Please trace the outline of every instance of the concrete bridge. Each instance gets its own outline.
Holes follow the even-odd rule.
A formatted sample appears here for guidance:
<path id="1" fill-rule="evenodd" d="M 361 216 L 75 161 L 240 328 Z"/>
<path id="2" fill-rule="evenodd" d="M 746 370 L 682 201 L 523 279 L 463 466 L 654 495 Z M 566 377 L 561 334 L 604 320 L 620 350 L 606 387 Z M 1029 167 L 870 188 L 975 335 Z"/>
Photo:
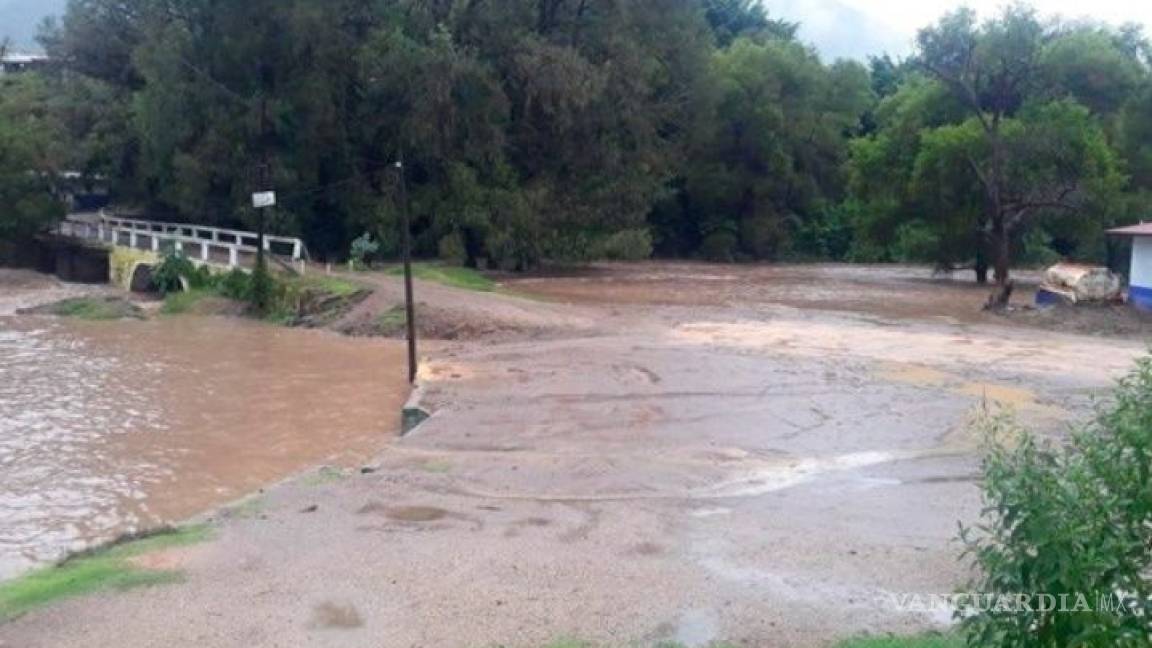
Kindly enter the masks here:
<path id="1" fill-rule="evenodd" d="M 126 218 L 102 212 L 94 214 L 73 214 L 60 224 L 57 233 L 64 237 L 98 243 L 110 249 L 110 281 L 127 289 L 131 288 L 141 266 L 153 266 L 160 262 L 162 253 L 173 251 L 184 256 L 194 263 L 223 271 L 237 269 L 248 271 L 254 268 L 259 237 L 258 233 L 190 224 L 179 224 Z M 299 238 L 265 236 L 264 248 L 270 260 L 303 271 L 307 258 L 307 248 Z"/>

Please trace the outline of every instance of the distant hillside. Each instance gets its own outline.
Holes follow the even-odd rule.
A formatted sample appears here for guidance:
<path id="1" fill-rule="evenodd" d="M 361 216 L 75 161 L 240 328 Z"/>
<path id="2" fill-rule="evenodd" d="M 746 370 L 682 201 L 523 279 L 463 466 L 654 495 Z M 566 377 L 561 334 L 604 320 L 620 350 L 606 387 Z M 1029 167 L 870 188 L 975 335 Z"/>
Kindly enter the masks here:
<path id="1" fill-rule="evenodd" d="M 37 48 L 35 38 L 39 24 L 45 17 L 62 13 L 67 4 L 67 0 L 0 0 L 0 40 L 6 37 L 11 39 L 15 47 L 24 50 Z"/>

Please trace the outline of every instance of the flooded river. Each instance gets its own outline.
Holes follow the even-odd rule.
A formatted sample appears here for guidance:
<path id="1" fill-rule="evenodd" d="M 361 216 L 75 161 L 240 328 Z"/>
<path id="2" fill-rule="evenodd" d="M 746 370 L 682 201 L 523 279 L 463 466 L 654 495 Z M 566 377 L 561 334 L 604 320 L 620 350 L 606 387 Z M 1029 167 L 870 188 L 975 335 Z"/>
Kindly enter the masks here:
<path id="1" fill-rule="evenodd" d="M 180 317 L 128 322 L 95 323 L 0 314 L 0 579 L 119 534 L 175 522 L 237 498 L 318 463 L 354 467 L 380 451 L 397 434 L 398 410 L 407 394 L 402 349 L 394 342 L 355 340 L 324 333 L 277 328 L 231 319 Z"/>

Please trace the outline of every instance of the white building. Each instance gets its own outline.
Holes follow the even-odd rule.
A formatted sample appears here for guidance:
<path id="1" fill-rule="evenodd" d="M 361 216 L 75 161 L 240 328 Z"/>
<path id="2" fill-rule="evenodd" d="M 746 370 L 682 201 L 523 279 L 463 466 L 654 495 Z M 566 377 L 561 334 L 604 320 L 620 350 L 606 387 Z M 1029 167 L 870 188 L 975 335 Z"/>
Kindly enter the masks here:
<path id="1" fill-rule="evenodd" d="M 1113 230 L 1108 233 L 1114 236 L 1131 237 L 1133 241 L 1131 268 L 1129 279 L 1130 285 L 1129 302 L 1139 309 L 1152 312 L 1152 222 Z"/>
<path id="2" fill-rule="evenodd" d="M 0 57 L 0 75 L 30 71 L 46 65 L 50 60 L 48 56 L 33 54 L 25 54 L 9 52 Z"/>

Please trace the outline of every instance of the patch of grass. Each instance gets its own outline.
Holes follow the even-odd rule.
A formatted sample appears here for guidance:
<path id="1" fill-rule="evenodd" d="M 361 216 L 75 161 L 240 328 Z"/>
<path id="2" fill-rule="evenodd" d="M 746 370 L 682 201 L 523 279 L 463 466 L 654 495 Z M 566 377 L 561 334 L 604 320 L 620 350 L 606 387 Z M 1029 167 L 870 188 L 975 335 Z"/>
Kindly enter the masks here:
<path id="1" fill-rule="evenodd" d="M 64 300 L 52 305 L 48 309 L 50 313 L 59 316 L 94 321 L 105 321 L 129 318 L 143 319 L 143 313 L 139 308 L 121 299 L 95 298 L 75 298 Z"/>
<path id="2" fill-rule="evenodd" d="M 11 620 L 36 608 L 69 598 L 105 591 L 123 591 L 134 588 L 179 582 L 184 577 L 180 572 L 147 570 L 133 566 L 130 559 L 169 548 L 197 544 L 212 539 L 212 530 L 206 526 L 196 526 L 183 529 L 168 530 L 141 538 L 123 541 L 102 549 L 78 555 L 57 566 L 36 571 L 10 582 L 0 584 L 0 622 Z"/>
<path id="3" fill-rule="evenodd" d="M 551 643 L 543 648 L 595 648 L 592 643 L 580 640 L 570 639 L 562 639 Z"/>
<path id="4" fill-rule="evenodd" d="M 494 292 L 497 288 L 497 284 L 477 271 L 467 268 L 428 263 L 415 263 L 413 267 L 413 274 L 415 278 L 425 281 L 435 282 L 452 287 L 482 292 Z M 403 276 L 403 267 L 389 269 L 388 274 L 394 276 Z"/>
<path id="5" fill-rule="evenodd" d="M 387 336 L 396 334 L 403 331 L 407 324 L 407 318 L 406 309 L 402 306 L 397 306 L 388 311 L 381 313 L 377 319 L 377 327 L 381 335 Z"/>
<path id="6" fill-rule="evenodd" d="M 314 472 L 307 475 L 300 480 L 301 484 L 312 487 L 318 487 L 342 481 L 348 477 L 348 472 L 337 468 L 325 466 Z"/>
<path id="7" fill-rule="evenodd" d="M 224 509 L 221 512 L 221 516 L 228 519 L 240 519 L 244 520 L 257 518 L 264 513 L 267 505 L 266 500 L 262 497 L 258 497 L 252 496 L 239 503 Z"/>
<path id="8" fill-rule="evenodd" d="M 434 474 L 446 474 L 452 471 L 453 467 L 452 463 L 446 460 L 432 460 L 420 465 L 420 467 L 423 471 Z"/>
<path id="9" fill-rule="evenodd" d="M 959 634 L 945 634 L 931 633 L 929 634 L 910 637 L 875 637 L 851 639 L 837 645 L 836 648 L 963 648 L 967 645 L 965 641 Z"/>
<path id="10" fill-rule="evenodd" d="M 175 292 L 169 293 L 166 297 L 160 312 L 165 315 L 177 315 L 189 313 L 196 307 L 196 305 L 205 299 L 214 296 L 214 292 L 207 289 L 196 289 L 186 292 Z"/>
<path id="11" fill-rule="evenodd" d="M 365 286 L 346 279 L 324 275 L 309 275 L 302 277 L 297 277 L 288 281 L 289 286 L 301 290 L 312 290 L 329 294 L 335 297 L 349 297 L 365 290 Z"/>

